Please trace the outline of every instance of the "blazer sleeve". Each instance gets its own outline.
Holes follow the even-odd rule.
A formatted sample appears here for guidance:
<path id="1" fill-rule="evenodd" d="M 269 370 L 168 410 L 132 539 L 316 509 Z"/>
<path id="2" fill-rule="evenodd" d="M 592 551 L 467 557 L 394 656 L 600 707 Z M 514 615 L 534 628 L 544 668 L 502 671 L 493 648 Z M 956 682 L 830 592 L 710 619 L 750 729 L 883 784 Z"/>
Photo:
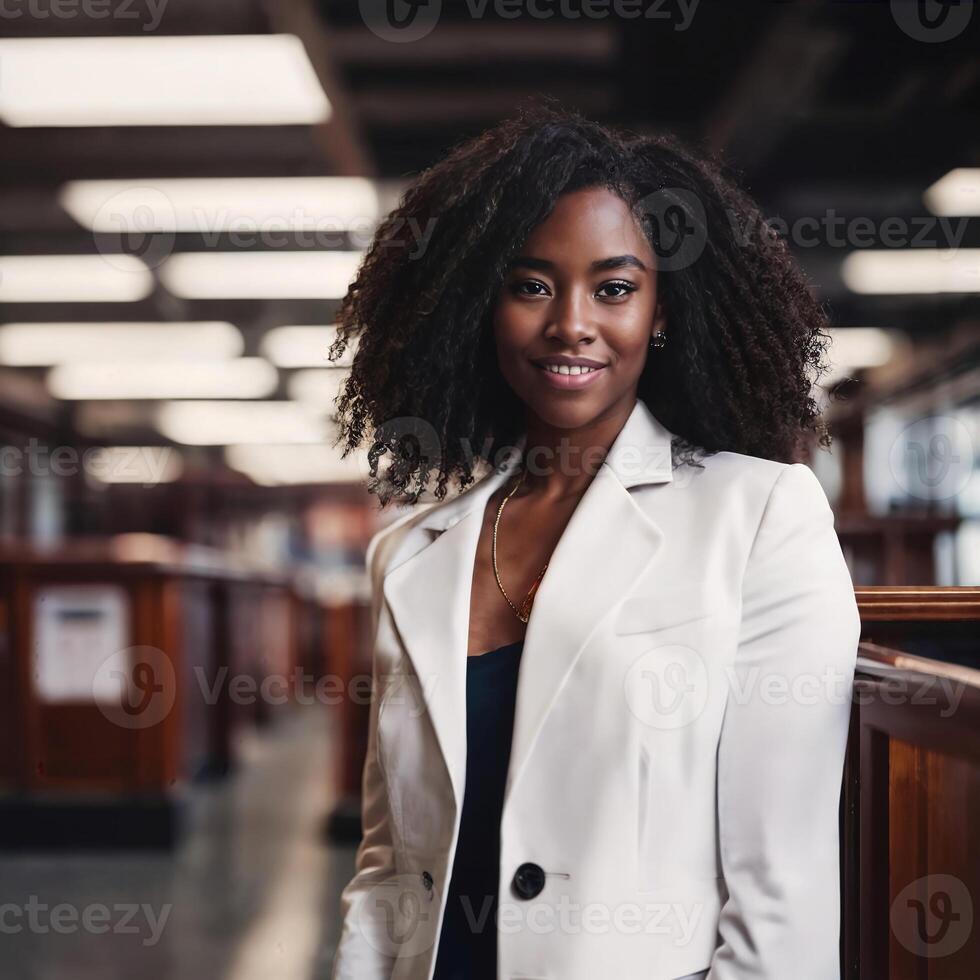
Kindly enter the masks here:
<path id="1" fill-rule="evenodd" d="M 860 623 L 852 582 L 835 532 L 833 513 L 816 475 L 804 464 L 792 463 L 782 470 L 770 493 L 745 569 L 738 643 L 718 747 L 717 793 L 720 856 L 728 895 L 719 915 L 719 942 L 706 980 L 837 980 L 839 976 L 839 807 Z"/>
<path id="2" fill-rule="evenodd" d="M 394 963 L 391 940 L 386 927 L 385 904 L 375 890 L 380 883 L 396 874 L 388 805 L 387 792 L 378 760 L 377 734 L 380 670 L 376 641 L 382 608 L 380 582 L 379 543 L 392 528 L 386 527 L 377 532 L 369 543 L 366 556 L 371 582 L 371 614 L 372 678 L 366 755 L 362 775 L 362 837 L 355 855 L 355 873 L 340 895 L 341 932 L 333 963 L 332 980 L 385 980 L 390 977 Z"/>

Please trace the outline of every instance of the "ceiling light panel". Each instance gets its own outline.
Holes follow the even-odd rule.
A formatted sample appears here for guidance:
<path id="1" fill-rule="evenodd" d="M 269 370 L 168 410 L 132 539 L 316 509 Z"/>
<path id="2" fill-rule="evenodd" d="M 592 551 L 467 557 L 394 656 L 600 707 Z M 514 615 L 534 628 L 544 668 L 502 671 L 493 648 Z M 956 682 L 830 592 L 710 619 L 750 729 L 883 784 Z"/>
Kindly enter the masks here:
<path id="1" fill-rule="evenodd" d="M 245 349 L 241 332 L 230 322 L 115 322 L 103 323 L 81 322 L 19 322 L 0 325 L 0 363 L 16 366 L 46 366 L 77 361 L 90 361 L 95 357 L 104 362 L 159 361 L 220 361 L 240 356 Z"/>
<path id="2" fill-rule="evenodd" d="M 249 35 L 66 37 L 0 39 L 0 63 L 3 67 L 3 82 L 0 88 L 0 120 L 15 127 L 163 126 L 194 125 L 274 125 L 323 123 L 332 111 L 300 39 L 292 34 Z"/>

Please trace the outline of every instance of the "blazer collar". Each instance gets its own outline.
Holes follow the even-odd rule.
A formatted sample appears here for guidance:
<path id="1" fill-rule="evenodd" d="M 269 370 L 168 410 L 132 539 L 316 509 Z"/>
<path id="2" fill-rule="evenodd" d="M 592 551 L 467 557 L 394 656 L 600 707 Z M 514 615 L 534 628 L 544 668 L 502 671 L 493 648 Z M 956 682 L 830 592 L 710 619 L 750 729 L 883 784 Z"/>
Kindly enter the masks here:
<path id="1" fill-rule="evenodd" d="M 661 484 L 673 481 L 670 448 L 671 434 L 639 399 L 572 515 L 550 559 L 548 570 L 539 586 L 525 634 L 516 701 L 514 728 L 505 796 L 505 807 L 553 701 L 595 627 L 663 557 L 664 530 L 654 517 L 656 507 L 639 505 L 629 490 L 642 484 Z M 382 580 L 382 590 L 407 655 L 420 682 L 422 706 L 428 713 L 451 781 L 455 803 L 460 807 L 465 783 L 466 671 L 473 569 L 487 500 L 517 467 L 521 458 L 516 452 L 476 484 L 449 501 L 432 506 L 406 536 L 389 563 Z"/>
<path id="2" fill-rule="evenodd" d="M 627 490 L 641 484 L 669 482 L 673 480 L 671 441 L 676 435 L 656 418 L 644 402 L 637 399 L 627 419 L 610 448 L 603 463 Z M 514 452 L 471 487 L 449 500 L 432 505 L 418 523 L 419 527 L 442 531 L 454 525 L 472 510 L 482 506 L 516 469 L 520 459 L 520 452 Z M 526 443 L 526 434 L 517 439 L 516 448 L 522 451 Z"/>

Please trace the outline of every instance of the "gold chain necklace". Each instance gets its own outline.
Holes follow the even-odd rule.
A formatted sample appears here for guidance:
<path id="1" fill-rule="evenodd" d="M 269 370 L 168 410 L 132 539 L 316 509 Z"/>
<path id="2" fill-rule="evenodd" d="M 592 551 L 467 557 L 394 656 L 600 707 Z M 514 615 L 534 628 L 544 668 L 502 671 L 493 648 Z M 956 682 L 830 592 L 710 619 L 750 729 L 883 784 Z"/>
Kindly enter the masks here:
<path id="1" fill-rule="evenodd" d="M 507 594 L 500 579 L 497 562 L 497 540 L 498 528 L 503 510 L 509 499 L 523 483 L 525 471 L 523 468 L 521 475 L 515 486 L 504 498 L 500 503 L 493 528 L 492 547 L 492 559 L 494 572 L 499 589 L 514 612 L 523 623 L 528 624 L 534 596 L 548 566 L 547 561 L 532 584 L 520 607 L 516 607 Z"/>

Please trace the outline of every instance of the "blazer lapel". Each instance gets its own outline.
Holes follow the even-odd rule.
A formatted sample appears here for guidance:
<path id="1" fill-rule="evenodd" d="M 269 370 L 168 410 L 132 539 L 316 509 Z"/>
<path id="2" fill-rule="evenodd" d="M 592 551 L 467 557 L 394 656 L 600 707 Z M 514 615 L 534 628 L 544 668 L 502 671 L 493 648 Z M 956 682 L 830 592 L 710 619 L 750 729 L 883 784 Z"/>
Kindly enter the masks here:
<path id="1" fill-rule="evenodd" d="M 581 499 L 555 549 L 547 571 L 536 594 L 526 632 L 516 700 L 514 726 L 505 802 L 520 776 L 535 739 L 552 704 L 598 621 L 624 596 L 654 558 L 664 536 L 656 524 L 645 517 L 611 470 L 603 465 Z"/>
<path id="2" fill-rule="evenodd" d="M 387 570 L 381 588 L 420 684 L 418 710 L 428 713 L 449 773 L 456 803 L 461 806 L 465 784 L 466 670 L 473 571 L 486 502 L 494 492 L 516 469 L 521 457 L 515 455 L 462 494 L 429 510 L 417 526 L 417 533 L 425 536 L 420 550 Z"/>
<path id="3" fill-rule="evenodd" d="M 525 635 L 519 675 L 505 803 L 522 772 L 542 723 L 593 629 L 657 558 L 665 533 L 640 507 L 629 492 L 634 485 L 672 481 L 670 433 L 638 399 L 603 463 L 580 500 L 551 557 L 547 571 L 537 591 Z M 466 663 L 473 570 L 487 499 L 516 469 L 520 456 L 516 454 L 460 496 L 429 509 L 415 529 L 423 537 L 418 550 L 402 561 L 395 560 L 383 579 L 382 590 L 421 686 L 419 707 L 429 714 L 450 778 L 457 807 L 461 806 L 465 786 Z"/>

